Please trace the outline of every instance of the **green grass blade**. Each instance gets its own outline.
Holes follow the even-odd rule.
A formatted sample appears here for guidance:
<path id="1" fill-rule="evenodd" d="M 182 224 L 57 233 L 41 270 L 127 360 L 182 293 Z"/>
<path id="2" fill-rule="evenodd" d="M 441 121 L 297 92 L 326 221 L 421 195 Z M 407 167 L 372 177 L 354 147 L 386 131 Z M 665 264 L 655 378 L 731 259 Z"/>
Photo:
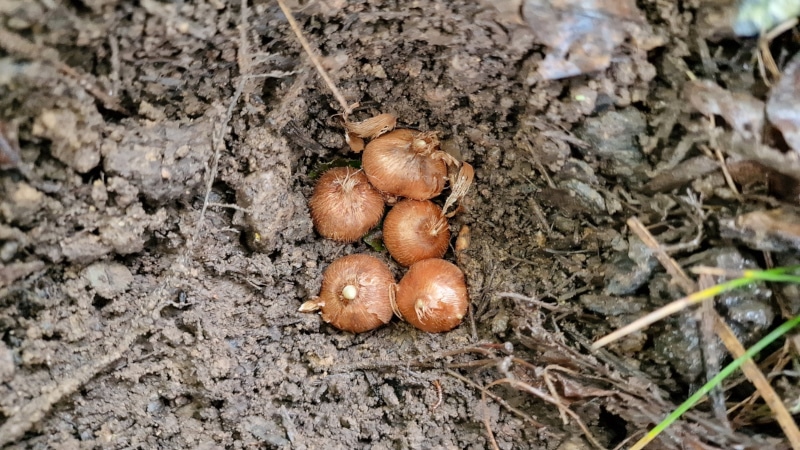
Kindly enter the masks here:
<path id="1" fill-rule="evenodd" d="M 799 324 L 800 324 L 800 314 L 780 326 L 771 332 L 746 351 L 744 355 L 736 359 L 728 365 L 704 385 L 693 395 L 677 408 L 660 423 L 650 431 L 631 448 L 631 450 L 640 450 L 665 429 L 679 418 L 683 414 L 691 408 L 710 391 L 741 366 L 746 360 L 751 358 L 757 354 L 770 344 Z"/>

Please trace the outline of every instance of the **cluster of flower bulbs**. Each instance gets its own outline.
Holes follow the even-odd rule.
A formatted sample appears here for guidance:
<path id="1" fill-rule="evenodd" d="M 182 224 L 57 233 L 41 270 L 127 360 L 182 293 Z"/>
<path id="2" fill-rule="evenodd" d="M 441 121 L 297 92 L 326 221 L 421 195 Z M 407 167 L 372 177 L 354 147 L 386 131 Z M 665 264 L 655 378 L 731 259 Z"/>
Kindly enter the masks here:
<path id="1" fill-rule="evenodd" d="M 450 232 L 446 211 L 457 199 L 463 196 L 472 180 L 473 168 L 441 150 L 436 133 L 394 128 L 397 118 L 387 113 L 361 122 L 345 122 L 347 141 L 355 152 L 363 152 L 361 169 L 342 167 L 330 168 L 318 180 L 309 204 L 314 227 L 322 237 L 345 243 L 358 241 L 383 219 L 383 242 L 391 257 L 408 270 L 398 284 L 387 264 L 374 256 L 363 254 L 348 255 L 334 261 L 325 269 L 320 294 L 301 305 L 300 312 L 320 312 L 323 320 L 339 329 L 356 333 L 369 331 L 387 323 L 396 315 L 420 329 L 429 332 L 448 331 L 459 325 L 466 314 L 469 303 L 464 274 L 456 265 L 442 259 L 449 245 Z M 449 178 L 452 191 L 443 208 L 430 200 L 441 194 Z M 386 202 L 394 204 L 384 218 Z"/>

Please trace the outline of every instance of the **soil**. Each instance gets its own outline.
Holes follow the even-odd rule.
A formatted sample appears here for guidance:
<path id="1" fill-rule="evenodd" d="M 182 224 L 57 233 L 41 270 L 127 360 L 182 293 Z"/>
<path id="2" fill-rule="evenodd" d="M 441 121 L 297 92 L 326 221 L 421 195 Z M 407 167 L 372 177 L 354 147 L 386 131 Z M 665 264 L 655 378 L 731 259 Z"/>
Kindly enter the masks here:
<path id="1" fill-rule="evenodd" d="M 463 325 L 448 333 L 426 334 L 397 319 L 376 331 L 355 335 L 334 329 L 315 314 L 300 314 L 297 307 L 320 290 L 322 271 L 338 256 L 365 252 L 385 259 L 399 279 L 404 272 L 379 246 L 379 232 L 351 245 L 327 241 L 314 232 L 307 205 L 316 178 L 329 165 L 358 164 L 359 155 L 347 151 L 337 102 L 313 68 L 275 2 L 189 2 L 94 0 L 63 2 L 6 0 L 0 7 L 0 335 L 0 448 L 488 448 L 577 449 L 629 445 L 704 382 L 707 372 L 727 361 L 724 348 L 704 334 L 698 314 L 682 313 L 596 353 L 588 348 L 593 340 L 684 294 L 625 221 L 636 215 L 684 268 L 700 265 L 736 269 L 765 266 L 764 237 L 742 229 L 737 215 L 796 203 L 796 179 L 783 171 L 785 189 L 777 192 L 749 182 L 744 197 L 733 194 L 717 164 L 702 149 L 715 127 L 734 134 L 722 119 L 715 125 L 688 107 L 682 97 L 688 69 L 763 98 L 766 90 L 752 61 L 755 40 L 713 39 L 700 32 L 701 2 L 640 2 L 641 17 L 603 16 L 626 24 L 625 32 L 583 55 L 552 50 L 558 43 L 538 35 L 510 7 L 503 11 L 472 1 L 321 0 L 292 6 L 303 30 L 348 101 L 360 102 L 355 119 L 393 112 L 402 127 L 439 131 L 443 150 L 475 167 L 475 182 L 450 225 L 454 236 L 471 237 L 468 249 L 445 255 L 466 273 L 472 308 Z M 779 428 L 746 418 L 727 429 L 707 404 L 665 433 L 651 448 L 734 448 L 780 448 L 786 444 Z M 796 308 L 796 290 L 754 286 L 718 300 L 718 309 L 743 344 L 752 344 Z M 797 239 L 784 237 L 771 250 L 775 265 L 796 262 Z M 728 400 L 745 399 L 753 390 L 742 386 Z M 790 42 L 776 40 L 775 55 L 792 48 Z M 598 35 L 609 36 L 608 24 L 596 24 Z"/>

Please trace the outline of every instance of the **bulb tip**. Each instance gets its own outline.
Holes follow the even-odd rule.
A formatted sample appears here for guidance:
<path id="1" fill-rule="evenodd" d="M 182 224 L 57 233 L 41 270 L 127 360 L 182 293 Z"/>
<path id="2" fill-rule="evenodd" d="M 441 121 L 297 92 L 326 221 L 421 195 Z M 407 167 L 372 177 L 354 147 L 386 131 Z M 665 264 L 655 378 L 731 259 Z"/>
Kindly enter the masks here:
<path id="1" fill-rule="evenodd" d="M 356 298 L 358 291 L 357 287 L 353 285 L 347 285 L 343 288 L 342 293 L 342 297 L 343 297 L 348 300 L 352 300 Z"/>

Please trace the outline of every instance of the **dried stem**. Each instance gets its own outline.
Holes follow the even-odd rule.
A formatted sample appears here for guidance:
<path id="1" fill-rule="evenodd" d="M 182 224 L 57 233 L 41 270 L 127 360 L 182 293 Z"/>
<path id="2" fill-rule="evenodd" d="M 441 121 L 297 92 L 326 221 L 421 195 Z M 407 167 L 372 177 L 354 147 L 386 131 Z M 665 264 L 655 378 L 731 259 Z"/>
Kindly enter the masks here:
<path id="1" fill-rule="evenodd" d="M 632 232 L 636 234 L 651 251 L 662 266 L 687 295 L 697 291 L 697 284 L 689 278 L 678 263 L 668 255 L 664 248 L 646 228 L 637 217 L 632 217 L 626 221 Z"/>
<path id="2" fill-rule="evenodd" d="M 491 426 L 488 410 L 486 403 L 486 398 L 484 394 L 481 399 L 481 408 L 483 411 L 483 423 L 486 430 L 487 437 L 492 446 L 492 450 L 500 450 L 493 433 Z"/>
<path id="3" fill-rule="evenodd" d="M 516 389 L 527 392 L 539 398 L 544 401 L 560 408 L 562 404 L 559 400 L 540 390 L 524 382 L 514 379 L 506 378 L 494 381 L 485 387 L 487 390 L 496 385 L 503 384 L 507 384 Z M 589 442 L 598 449 L 605 449 L 595 438 L 590 431 L 577 414 L 568 408 L 564 407 L 564 411 L 574 420 L 581 429 Z"/>
<path id="4" fill-rule="evenodd" d="M 283 0 L 276 0 L 279 6 L 285 15 L 292 29 L 301 45 L 318 72 L 340 105 L 343 111 L 343 115 L 346 120 L 353 110 L 348 104 L 343 95 L 339 90 L 322 65 L 319 59 L 312 50 L 310 44 L 304 36 L 290 9 L 286 5 Z"/>
<path id="5" fill-rule="evenodd" d="M 537 299 L 526 296 L 520 294 L 509 292 L 500 292 L 495 294 L 501 298 L 509 298 L 517 300 L 525 301 L 538 306 L 544 309 L 552 311 L 569 311 L 569 309 L 564 308 L 558 305 L 551 304 L 541 301 Z"/>
<path id="6" fill-rule="evenodd" d="M 430 407 L 431 412 L 435 411 L 438 407 L 442 405 L 443 401 L 443 390 L 441 384 L 438 379 L 431 382 L 436 391 L 437 396 L 437 400 L 435 404 Z"/>
<path id="7" fill-rule="evenodd" d="M 514 407 L 509 404 L 499 396 L 487 390 L 486 388 L 475 382 L 450 369 L 445 369 L 445 373 L 461 381 L 465 384 L 481 392 L 483 398 L 488 397 L 510 412 L 516 415 L 524 420 L 528 423 L 544 432 L 549 436 L 554 437 L 560 437 L 559 435 L 548 430 L 548 426 L 536 420 L 521 410 Z"/>
<path id="8" fill-rule="evenodd" d="M 751 358 L 741 365 L 742 370 L 755 387 L 775 416 L 776 420 L 788 439 L 793 449 L 800 449 L 800 430 L 781 399 L 771 386 L 763 373 Z M 733 332 L 719 315 L 711 309 L 715 322 L 715 330 L 725 346 L 735 359 L 743 355 L 746 351 Z"/>

